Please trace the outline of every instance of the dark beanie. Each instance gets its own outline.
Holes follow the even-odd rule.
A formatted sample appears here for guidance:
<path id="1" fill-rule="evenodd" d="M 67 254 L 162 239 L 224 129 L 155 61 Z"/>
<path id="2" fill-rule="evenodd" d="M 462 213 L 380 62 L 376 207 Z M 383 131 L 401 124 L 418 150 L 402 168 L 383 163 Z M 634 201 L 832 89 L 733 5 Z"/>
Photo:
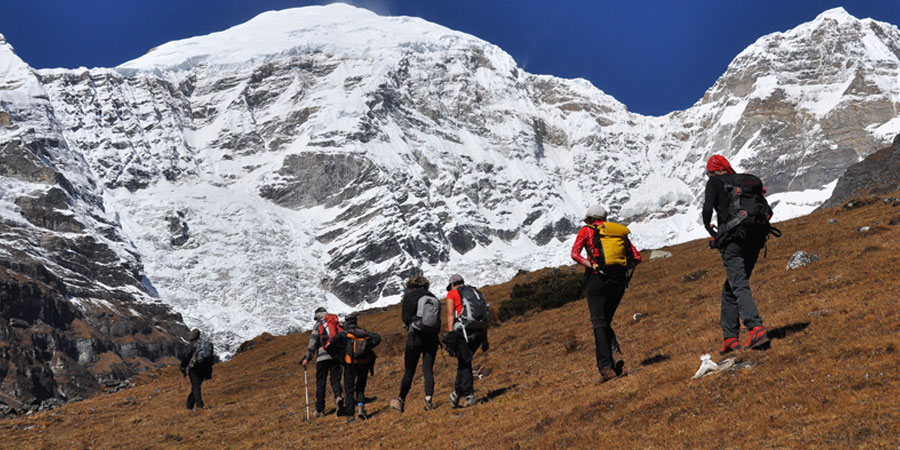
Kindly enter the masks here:
<path id="1" fill-rule="evenodd" d="M 358 314 L 354 312 L 347 316 L 346 317 L 344 321 L 345 327 L 346 328 L 357 328 L 358 326 Z"/>
<path id="2" fill-rule="evenodd" d="M 196 328 L 192 330 L 191 331 L 189 335 L 189 341 L 193 341 L 199 339 L 200 335 L 200 330 Z"/>

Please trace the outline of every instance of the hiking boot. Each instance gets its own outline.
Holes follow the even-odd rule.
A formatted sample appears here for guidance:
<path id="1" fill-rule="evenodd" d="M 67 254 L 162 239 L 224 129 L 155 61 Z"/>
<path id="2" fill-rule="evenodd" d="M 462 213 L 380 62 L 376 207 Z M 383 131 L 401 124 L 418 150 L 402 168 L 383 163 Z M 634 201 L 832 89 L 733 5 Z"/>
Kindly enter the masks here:
<path id="1" fill-rule="evenodd" d="M 466 396 L 466 400 L 463 406 L 464 407 L 470 407 L 475 405 L 475 398 L 474 394 L 469 394 L 471 395 Z"/>
<path id="2" fill-rule="evenodd" d="M 770 339 L 762 326 L 758 326 L 750 329 L 750 335 L 744 347 L 745 348 L 757 350 L 764 350 L 770 348 Z"/>
<path id="3" fill-rule="evenodd" d="M 397 398 L 395 398 L 390 400 L 390 407 L 400 412 L 404 412 L 405 403 L 403 399 Z"/>
<path id="4" fill-rule="evenodd" d="M 356 406 L 356 416 L 362 420 L 366 420 L 367 416 L 364 405 L 360 404 Z"/>
<path id="5" fill-rule="evenodd" d="M 600 373 L 599 384 L 605 383 L 617 377 L 617 375 L 613 369 L 608 367 L 600 368 Z"/>
<path id="6" fill-rule="evenodd" d="M 621 376 L 625 373 L 624 368 L 625 364 L 623 356 L 620 351 L 617 350 L 612 352 L 613 366 L 614 371 L 617 376 Z"/>
<path id="7" fill-rule="evenodd" d="M 325 416 L 325 413 L 322 411 L 316 411 L 315 413 L 315 417 L 317 418 L 321 418 Z"/>
<path id="8" fill-rule="evenodd" d="M 719 352 L 720 355 L 724 355 L 732 352 L 740 349 L 741 351 L 742 347 L 737 337 L 733 337 L 731 338 L 725 338 L 722 349 Z"/>
<path id="9" fill-rule="evenodd" d="M 434 406 L 432 402 L 432 398 L 430 396 L 426 396 L 424 400 L 425 406 L 425 411 L 430 411 L 434 409 Z"/>
<path id="10" fill-rule="evenodd" d="M 341 415 L 341 413 L 344 409 L 344 406 L 343 397 L 337 396 L 339 397 L 335 397 L 335 403 L 336 407 L 337 415 Z"/>
<path id="11" fill-rule="evenodd" d="M 454 389 L 449 396 L 449 400 L 452 406 L 453 407 L 455 408 L 459 407 L 459 396 Z"/>

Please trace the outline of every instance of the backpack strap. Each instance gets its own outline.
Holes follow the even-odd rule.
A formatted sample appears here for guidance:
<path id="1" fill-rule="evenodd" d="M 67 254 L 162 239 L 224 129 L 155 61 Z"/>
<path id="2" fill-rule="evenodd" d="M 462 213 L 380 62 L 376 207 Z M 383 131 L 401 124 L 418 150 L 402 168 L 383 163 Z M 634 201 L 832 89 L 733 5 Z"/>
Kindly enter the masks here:
<path id="1" fill-rule="evenodd" d="M 593 231 L 592 235 L 590 248 L 588 250 L 588 258 L 592 265 L 600 270 L 605 266 L 605 257 L 602 244 L 597 246 L 600 234 L 600 228 L 592 223 L 586 226 Z M 596 250 L 597 256 L 593 255 Z"/>

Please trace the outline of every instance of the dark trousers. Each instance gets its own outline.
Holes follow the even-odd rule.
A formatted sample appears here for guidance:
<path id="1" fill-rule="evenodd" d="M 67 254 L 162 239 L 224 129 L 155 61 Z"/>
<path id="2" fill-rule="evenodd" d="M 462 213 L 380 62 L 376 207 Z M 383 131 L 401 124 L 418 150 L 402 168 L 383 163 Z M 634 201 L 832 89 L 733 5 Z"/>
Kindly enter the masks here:
<path id="1" fill-rule="evenodd" d="M 204 403 L 202 398 L 201 387 L 203 380 L 202 376 L 195 371 L 197 370 L 189 369 L 189 376 L 191 384 L 191 391 L 187 398 L 186 405 L 187 409 L 193 409 L 195 405 L 199 408 L 204 408 Z"/>
<path id="2" fill-rule="evenodd" d="M 456 352 L 458 365 L 457 368 L 457 373 L 454 385 L 454 389 L 457 394 L 462 397 L 474 394 L 474 384 L 472 364 L 472 358 L 462 354 L 464 352 Z M 471 356 L 474 356 L 475 351 L 482 346 L 486 335 L 483 333 L 469 333 L 467 346 L 471 352 Z"/>
<path id="3" fill-rule="evenodd" d="M 613 368 L 612 351 L 619 351 L 619 344 L 611 325 L 615 313 L 624 294 L 626 288 L 624 275 L 618 276 L 602 276 L 591 271 L 587 276 L 585 283 L 586 296 L 592 324 L 595 343 L 595 353 L 598 370 L 605 367 Z"/>
<path id="4" fill-rule="evenodd" d="M 721 314 L 720 321 L 725 339 L 738 337 L 740 329 L 740 320 L 743 320 L 745 326 L 749 329 L 763 324 L 751 292 L 750 285 L 750 278 L 761 249 L 765 242 L 765 235 L 755 234 L 745 238 L 728 242 L 721 250 L 721 254 L 726 273 L 726 279 L 724 283 L 721 298 Z"/>
<path id="5" fill-rule="evenodd" d="M 365 391 L 367 380 L 371 367 L 369 364 L 344 364 L 344 381 L 345 403 L 345 413 L 352 416 L 355 412 L 354 409 L 357 404 L 363 404 L 365 400 Z"/>
<path id="6" fill-rule="evenodd" d="M 438 347 L 438 340 L 437 336 L 424 335 L 410 329 L 407 338 L 404 359 L 405 371 L 401 383 L 399 398 L 405 399 L 411 387 L 412 382 L 420 356 L 422 357 L 422 367 L 424 375 L 424 387 L 426 396 L 432 396 L 434 391 L 434 384 L 433 367 Z"/>
<path id="7" fill-rule="evenodd" d="M 335 397 L 339 397 L 343 395 L 343 391 L 341 383 L 342 364 L 338 360 L 330 359 L 316 362 L 316 400 L 315 407 L 317 412 L 324 412 L 325 405 L 326 383 L 329 380 Z"/>

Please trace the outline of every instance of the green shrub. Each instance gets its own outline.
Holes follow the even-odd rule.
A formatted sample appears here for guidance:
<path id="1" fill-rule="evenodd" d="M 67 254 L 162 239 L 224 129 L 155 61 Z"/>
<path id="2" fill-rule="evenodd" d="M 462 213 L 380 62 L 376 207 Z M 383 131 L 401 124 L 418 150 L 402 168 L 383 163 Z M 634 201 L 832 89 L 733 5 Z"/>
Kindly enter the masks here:
<path id="1" fill-rule="evenodd" d="M 577 299 L 583 298 L 583 272 L 566 269 L 561 270 L 557 269 L 552 271 L 540 279 L 532 282 L 514 285 L 509 299 L 501 303 L 498 312 L 498 320 L 503 321 L 535 309 L 542 310 L 557 308 Z"/>

